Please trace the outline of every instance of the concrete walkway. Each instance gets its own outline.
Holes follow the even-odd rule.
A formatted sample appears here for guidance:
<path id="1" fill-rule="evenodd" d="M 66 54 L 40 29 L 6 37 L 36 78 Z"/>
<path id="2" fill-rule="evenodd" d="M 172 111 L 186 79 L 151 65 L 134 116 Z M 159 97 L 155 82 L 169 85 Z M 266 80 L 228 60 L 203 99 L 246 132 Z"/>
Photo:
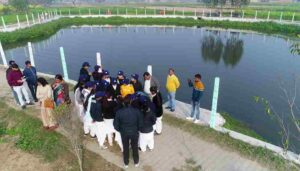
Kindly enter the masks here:
<path id="1" fill-rule="evenodd" d="M 241 156 L 236 152 L 229 151 L 219 146 L 193 136 L 189 133 L 164 123 L 163 130 L 163 134 L 155 137 L 155 148 L 153 152 L 140 153 L 141 166 L 137 169 L 132 167 L 132 161 L 129 170 L 161 171 L 170 171 L 174 168 L 180 168 L 185 165 L 187 159 L 193 159 L 205 170 L 214 170 L 233 171 L 237 170 L 246 171 L 254 171 L 268 170 L 268 168 L 262 166 L 255 161 L 253 161 Z M 95 140 L 93 140 L 86 138 L 84 142 L 86 148 L 100 155 L 108 161 L 122 168 L 123 165 L 121 152 L 117 152 L 109 150 L 101 150 Z M 5 80 L 5 71 L 1 66 L 0 73 L 0 84 L 1 88 L 0 93 L 0 98 L 4 99 L 10 106 L 20 110 L 20 108 L 15 105 L 13 100 L 11 91 Z M 34 116 L 39 117 L 39 112 L 38 107 L 32 107 L 36 109 L 36 113 L 30 113 Z"/>

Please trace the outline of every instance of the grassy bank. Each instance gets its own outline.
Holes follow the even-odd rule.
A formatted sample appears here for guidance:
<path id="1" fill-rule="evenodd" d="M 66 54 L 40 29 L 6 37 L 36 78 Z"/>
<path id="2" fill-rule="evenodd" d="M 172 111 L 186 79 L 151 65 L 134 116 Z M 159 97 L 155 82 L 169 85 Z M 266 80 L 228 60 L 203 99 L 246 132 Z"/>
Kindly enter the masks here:
<path id="1" fill-rule="evenodd" d="M 60 134 L 56 132 L 50 132 L 42 129 L 42 124 L 40 120 L 34 117 L 30 116 L 23 111 L 18 111 L 9 107 L 2 101 L 0 101 L 0 143 L 3 142 L 14 140 L 16 147 L 26 152 L 34 154 L 44 159 L 45 162 L 54 163 L 55 168 L 52 170 L 79 170 L 76 157 L 71 148 L 70 142 L 65 137 Z M 108 170 L 117 171 L 122 170 L 109 162 L 97 155 L 89 151 L 85 150 L 83 152 L 83 162 L 83 168 L 86 170 Z"/>
<path id="2" fill-rule="evenodd" d="M 58 30 L 74 25 L 78 26 L 83 25 L 122 25 L 126 24 L 131 25 L 170 25 L 183 26 L 212 27 L 229 29 L 236 29 L 251 30 L 271 34 L 278 34 L 295 37 L 300 34 L 300 27 L 292 25 L 282 25 L 270 22 L 252 23 L 237 22 L 225 21 L 213 21 L 199 20 L 189 19 L 173 18 L 175 19 L 167 18 L 132 18 L 128 19 L 119 17 L 114 17 L 110 18 L 62 18 L 58 20 L 43 24 L 33 26 L 29 28 L 22 29 L 14 31 L 15 32 L 0 33 L 0 39 L 4 47 L 14 46 L 31 41 L 39 40 L 50 36 L 56 33 Z"/>
<path id="3" fill-rule="evenodd" d="M 190 133 L 195 136 L 205 140 L 209 142 L 215 143 L 226 149 L 239 152 L 242 155 L 258 162 L 263 165 L 267 165 L 267 166 L 276 170 L 288 170 L 290 171 L 295 170 L 299 170 L 299 166 L 290 163 L 290 162 L 275 154 L 271 151 L 267 149 L 260 147 L 256 147 L 243 142 L 232 138 L 227 134 L 220 133 L 208 127 L 204 126 L 197 125 L 187 121 L 173 117 L 168 115 L 164 115 L 164 122 L 170 125 L 178 128 L 182 130 Z"/>

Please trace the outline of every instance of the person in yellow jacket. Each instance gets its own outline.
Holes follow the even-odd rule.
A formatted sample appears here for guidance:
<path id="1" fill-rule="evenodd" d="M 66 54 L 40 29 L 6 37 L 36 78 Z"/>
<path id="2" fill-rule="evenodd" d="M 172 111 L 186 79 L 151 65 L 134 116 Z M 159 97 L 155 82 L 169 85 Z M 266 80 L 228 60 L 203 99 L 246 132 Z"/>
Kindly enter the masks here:
<path id="1" fill-rule="evenodd" d="M 133 94 L 135 93 L 133 85 L 131 84 L 130 83 L 129 79 L 125 79 L 124 81 L 123 79 L 123 83 L 120 88 L 120 93 L 123 98 L 127 96 L 128 95 Z"/>
<path id="2" fill-rule="evenodd" d="M 175 110 L 175 102 L 176 90 L 180 87 L 180 83 L 179 80 L 175 74 L 175 73 L 174 69 L 170 68 L 169 71 L 169 73 L 167 77 L 166 87 L 168 94 L 168 101 L 169 103 L 167 107 L 166 108 L 166 109 L 170 109 L 171 112 L 174 112 Z"/>

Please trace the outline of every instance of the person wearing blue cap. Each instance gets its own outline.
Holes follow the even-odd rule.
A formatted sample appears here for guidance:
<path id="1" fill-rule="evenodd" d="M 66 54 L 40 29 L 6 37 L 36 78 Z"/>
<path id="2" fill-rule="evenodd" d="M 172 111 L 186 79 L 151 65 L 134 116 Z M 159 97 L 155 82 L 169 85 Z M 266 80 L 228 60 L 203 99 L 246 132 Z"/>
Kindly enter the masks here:
<path id="1" fill-rule="evenodd" d="M 99 91 L 95 93 L 94 98 L 91 99 L 91 102 L 90 113 L 93 120 L 93 125 L 95 133 L 97 137 L 98 142 L 101 149 L 106 149 L 108 148 L 104 145 L 106 136 L 106 128 L 104 122 L 103 114 L 102 110 L 103 110 L 102 106 L 102 102 L 105 96 L 105 92 L 101 91 Z"/>
<path id="2" fill-rule="evenodd" d="M 156 117 L 157 118 L 156 123 L 154 127 L 155 131 L 157 134 L 161 134 L 162 130 L 162 121 L 163 109 L 163 105 L 162 96 L 160 92 L 158 92 L 156 87 L 152 86 L 151 88 L 150 86 L 150 90 L 152 95 L 152 103 L 153 103 L 155 107 L 155 111 Z"/>
<path id="3" fill-rule="evenodd" d="M 142 102 L 141 100 L 142 107 L 141 105 L 141 110 L 143 113 L 143 126 L 140 131 L 140 137 L 139 142 L 141 151 L 144 152 L 146 151 L 147 147 L 152 151 L 154 148 L 154 131 L 153 126 L 155 125 L 156 121 L 156 117 L 153 111 L 150 109 L 149 104 L 147 98 L 141 98 Z"/>
<path id="4" fill-rule="evenodd" d="M 121 109 L 117 110 L 116 115 L 114 121 L 114 127 L 117 131 L 121 133 L 122 142 L 123 146 L 123 151 L 124 169 L 128 168 L 129 160 L 129 144 L 131 144 L 132 153 L 135 166 L 136 167 L 140 166 L 139 165 L 139 161 L 138 142 L 139 132 L 143 126 L 143 115 L 140 110 L 137 109 L 131 106 L 131 102 L 130 95 L 127 95 L 123 100 L 123 106 Z"/>
<path id="5" fill-rule="evenodd" d="M 94 72 L 92 74 L 94 81 L 100 81 L 102 78 L 103 74 L 101 66 L 97 65 L 95 65 L 94 70 Z"/>
<path id="6" fill-rule="evenodd" d="M 126 79 L 122 81 L 121 79 L 121 81 L 125 83 L 121 85 L 120 90 L 121 95 L 123 98 L 128 95 L 134 94 L 135 93 L 133 85 L 131 84 L 130 83 L 129 79 Z"/>
<path id="7" fill-rule="evenodd" d="M 110 84 L 108 84 L 110 83 L 105 80 L 100 80 L 102 81 L 98 82 L 99 83 L 96 88 L 96 91 L 102 91 L 106 92 Z"/>
<path id="8" fill-rule="evenodd" d="M 122 85 L 123 81 L 125 78 L 124 72 L 122 71 L 118 71 L 117 78 L 117 80 L 118 84 Z"/>
<path id="9" fill-rule="evenodd" d="M 135 92 L 143 91 L 143 87 L 140 81 L 139 80 L 139 75 L 137 74 L 132 74 L 131 77 L 131 84 L 133 85 Z"/>
<path id="10" fill-rule="evenodd" d="M 111 79 L 110 74 L 108 70 L 103 70 L 103 73 L 102 80 L 108 81 L 106 82 L 111 83 Z"/>
<path id="11" fill-rule="evenodd" d="M 86 81 L 90 81 L 91 73 L 89 71 L 90 64 L 88 62 L 84 62 L 82 65 L 82 67 L 80 71 L 80 75 L 79 73 L 80 77 L 81 75 L 85 75 L 87 77 Z"/>
<path id="12" fill-rule="evenodd" d="M 114 100 L 117 100 L 120 95 L 120 86 L 121 85 L 117 84 L 117 79 L 115 78 L 111 78 L 111 83 L 108 88 L 108 91 L 112 96 Z"/>
<path id="13" fill-rule="evenodd" d="M 83 89 L 84 89 L 85 85 L 84 81 L 81 79 L 76 86 L 77 87 L 74 94 L 75 102 L 75 106 L 77 110 L 78 114 L 79 117 L 81 121 L 83 121 L 84 113 L 83 102 L 84 104 L 84 97 L 82 93 Z"/>

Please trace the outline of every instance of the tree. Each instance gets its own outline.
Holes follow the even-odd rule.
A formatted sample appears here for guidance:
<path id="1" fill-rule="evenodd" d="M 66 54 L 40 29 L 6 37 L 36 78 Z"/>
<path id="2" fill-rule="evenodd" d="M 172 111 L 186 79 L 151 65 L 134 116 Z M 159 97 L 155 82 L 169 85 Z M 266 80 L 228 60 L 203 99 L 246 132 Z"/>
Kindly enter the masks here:
<path id="1" fill-rule="evenodd" d="M 205 61 L 212 61 L 216 64 L 218 64 L 220 61 L 222 57 L 222 54 L 224 46 L 222 40 L 218 37 L 211 35 L 204 37 L 203 42 L 201 48 L 202 56 Z"/>
<path id="2" fill-rule="evenodd" d="M 295 55 L 300 55 L 300 44 L 298 41 L 297 43 L 293 43 L 290 48 L 291 53 Z"/>
<path id="3" fill-rule="evenodd" d="M 28 10 L 29 3 L 28 0 L 9 0 L 9 4 L 13 7 L 18 11 L 24 11 Z"/>
<path id="4" fill-rule="evenodd" d="M 54 0 L 29 0 L 30 5 L 31 4 L 38 5 L 43 5 L 47 6 L 52 4 Z"/>

